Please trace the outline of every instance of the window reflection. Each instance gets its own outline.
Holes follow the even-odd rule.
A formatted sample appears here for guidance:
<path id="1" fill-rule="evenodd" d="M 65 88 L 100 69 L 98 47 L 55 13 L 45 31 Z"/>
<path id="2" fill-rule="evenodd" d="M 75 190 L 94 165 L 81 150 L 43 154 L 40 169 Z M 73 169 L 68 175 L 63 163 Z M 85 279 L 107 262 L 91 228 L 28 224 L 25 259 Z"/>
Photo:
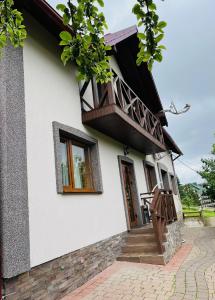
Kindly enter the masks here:
<path id="1" fill-rule="evenodd" d="M 84 148 L 76 145 L 72 145 L 73 164 L 74 174 L 74 187 L 78 189 L 90 188 L 89 175 L 89 168 L 87 158 L 87 149 Z"/>
<path id="2" fill-rule="evenodd" d="M 67 145 L 65 141 L 61 140 L 60 144 L 61 152 L 61 164 L 62 180 L 63 186 L 69 186 L 70 182 L 69 181 L 69 171 L 68 164 L 67 149 Z"/>

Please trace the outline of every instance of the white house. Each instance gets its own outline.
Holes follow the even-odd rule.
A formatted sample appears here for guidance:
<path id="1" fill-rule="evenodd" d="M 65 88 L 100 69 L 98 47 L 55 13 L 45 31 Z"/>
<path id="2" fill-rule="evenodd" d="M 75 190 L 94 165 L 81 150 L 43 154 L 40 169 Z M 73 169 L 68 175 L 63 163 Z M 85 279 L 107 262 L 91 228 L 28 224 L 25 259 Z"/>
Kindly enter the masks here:
<path id="1" fill-rule="evenodd" d="M 164 128 L 168 126 L 167 120 L 152 76 L 145 65 L 137 67 L 135 60 L 138 49 L 137 28 L 133 27 L 106 36 L 106 43 L 112 46 L 111 57 L 111 67 L 113 71 L 113 81 L 105 85 L 99 85 L 94 82 L 77 83 L 75 65 L 64 67 L 60 60 L 59 34 L 64 28 L 59 15 L 43 0 L 14 1 L 23 12 L 28 33 L 24 49 L 6 48 L 0 61 L 0 171 L 1 213 L 1 260 L 3 283 L 3 295 L 8 299 L 59 299 L 105 268 L 118 258 L 124 260 L 152 262 L 162 258 L 165 264 L 180 245 L 180 232 L 181 205 L 177 186 L 172 153 L 183 154 Z M 156 185 L 160 188 L 170 192 L 160 192 L 159 197 L 165 199 L 167 216 L 163 219 L 155 216 L 154 223 L 164 222 L 174 243 L 168 245 L 168 236 L 163 248 L 158 231 L 154 228 L 145 227 L 151 235 L 156 234 L 152 254 L 144 255 L 144 249 L 140 250 L 138 256 L 134 254 L 127 255 L 126 249 L 130 248 L 125 239 L 128 231 L 141 235 L 144 242 L 144 214 L 140 194 L 151 192 Z"/>

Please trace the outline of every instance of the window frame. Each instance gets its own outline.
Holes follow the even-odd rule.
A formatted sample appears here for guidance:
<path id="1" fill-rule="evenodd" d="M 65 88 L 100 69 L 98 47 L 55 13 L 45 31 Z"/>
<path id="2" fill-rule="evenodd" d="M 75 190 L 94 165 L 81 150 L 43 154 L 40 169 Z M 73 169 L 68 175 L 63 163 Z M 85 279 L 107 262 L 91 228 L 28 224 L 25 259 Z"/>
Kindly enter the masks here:
<path id="1" fill-rule="evenodd" d="M 171 185 L 170 178 L 169 174 L 168 169 L 166 166 L 161 163 L 158 163 L 158 167 L 160 179 L 160 181 L 162 185 L 162 187 L 163 189 L 168 191 L 171 190 Z M 167 179 L 168 189 L 166 189 L 165 184 L 163 177 L 163 176 L 162 172 L 165 173 L 166 177 L 167 175 Z"/>
<path id="2" fill-rule="evenodd" d="M 171 183 L 172 191 L 174 195 L 178 195 L 177 185 L 176 176 L 175 176 L 171 173 L 169 173 L 169 175 Z"/>
<path id="3" fill-rule="evenodd" d="M 69 182 L 70 184 L 66 186 L 67 185 L 63 185 L 63 189 L 64 193 L 74 192 L 77 193 L 90 193 L 90 192 L 94 193 L 95 191 L 93 183 L 92 173 L 91 162 L 89 147 L 88 145 L 78 142 L 75 140 L 71 138 L 66 137 L 62 135 L 61 134 L 60 139 L 60 140 L 64 140 L 66 144 L 67 150 L 68 170 Z M 74 145 L 82 148 L 88 153 L 85 157 L 87 161 L 87 168 L 89 172 L 89 176 L 91 177 L 87 179 L 92 182 L 91 183 L 92 188 L 75 188 L 74 169 L 73 153 L 72 146 Z"/>
<path id="4" fill-rule="evenodd" d="M 103 193 L 103 188 L 100 161 L 98 145 L 98 141 L 96 139 L 89 136 L 85 133 L 75 128 L 62 124 L 55 121 L 51 123 L 53 127 L 54 149 L 55 159 L 56 181 L 57 193 L 62 194 L 78 194 L 85 193 L 92 194 L 94 193 L 99 194 Z M 92 188 L 83 188 L 85 189 L 74 188 L 74 184 L 72 187 L 72 182 L 70 179 L 70 186 L 64 186 L 63 183 L 62 169 L 61 165 L 62 159 L 61 144 L 60 146 L 62 140 L 66 141 L 71 140 L 72 144 L 78 146 L 82 147 L 88 151 L 88 155 L 89 164 Z M 71 176 L 71 163 L 73 163 L 73 158 L 71 156 L 71 152 L 69 149 L 69 156 L 68 153 L 68 146 L 67 148 L 67 155 L 69 172 L 69 176 Z M 72 161 L 71 160 L 69 157 L 71 157 Z"/>
<path id="5" fill-rule="evenodd" d="M 143 164 L 144 170 L 146 182 L 148 192 L 151 192 L 152 191 L 154 187 L 153 186 L 151 190 L 150 187 L 150 186 L 152 182 L 150 182 L 151 178 L 151 176 L 149 179 L 149 170 L 150 168 L 153 169 L 155 179 L 156 183 L 155 185 L 158 184 L 157 176 L 156 171 L 155 165 L 152 163 L 148 161 L 145 161 L 144 159 Z"/>

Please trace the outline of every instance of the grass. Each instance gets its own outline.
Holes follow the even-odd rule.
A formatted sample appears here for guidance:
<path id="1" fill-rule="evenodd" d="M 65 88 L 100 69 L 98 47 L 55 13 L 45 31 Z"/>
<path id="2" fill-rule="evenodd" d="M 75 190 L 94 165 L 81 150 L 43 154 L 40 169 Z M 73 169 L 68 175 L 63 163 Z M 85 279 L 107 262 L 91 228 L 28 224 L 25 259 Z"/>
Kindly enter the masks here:
<path id="1" fill-rule="evenodd" d="M 207 218 L 210 217 L 215 217 L 215 212 L 210 210 L 204 209 L 203 212 L 203 217 Z"/>
<path id="2" fill-rule="evenodd" d="M 199 207 L 193 207 L 187 208 L 189 207 L 183 207 L 183 212 L 185 215 L 185 217 L 187 212 L 188 213 L 190 214 L 187 214 L 190 217 L 195 217 L 198 215 L 195 213 L 199 211 Z M 215 217 L 215 211 L 207 209 L 206 207 L 205 209 L 203 209 L 202 217 L 203 216 L 205 218 L 211 217 Z M 192 213 L 193 211 L 193 215 Z"/>

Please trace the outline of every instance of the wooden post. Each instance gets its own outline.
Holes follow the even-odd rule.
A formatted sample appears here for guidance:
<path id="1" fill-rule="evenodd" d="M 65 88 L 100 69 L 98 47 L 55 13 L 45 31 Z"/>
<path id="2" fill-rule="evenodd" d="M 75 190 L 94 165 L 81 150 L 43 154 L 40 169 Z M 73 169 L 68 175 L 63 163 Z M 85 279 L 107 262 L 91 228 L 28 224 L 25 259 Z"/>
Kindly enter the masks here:
<path id="1" fill-rule="evenodd" d="M 107 91 L 108 95 L 107 98 L 108 96 L 108 101 L 110 105 L 113 104 L 117 103 L 116 102 L 115 99 L 115 95 L 113 85 L 113 80 L 111 80 L 111 81 L 107 83 Z"/>
<path id="2" fill-rule="evenodd" d="M 99 101 L 98 88 L 97 83 L 95 77 L 93 77 L 92 82 L 92 88 L 93 96 L 94 108 L 98 108 L 99 106 Z"/>

